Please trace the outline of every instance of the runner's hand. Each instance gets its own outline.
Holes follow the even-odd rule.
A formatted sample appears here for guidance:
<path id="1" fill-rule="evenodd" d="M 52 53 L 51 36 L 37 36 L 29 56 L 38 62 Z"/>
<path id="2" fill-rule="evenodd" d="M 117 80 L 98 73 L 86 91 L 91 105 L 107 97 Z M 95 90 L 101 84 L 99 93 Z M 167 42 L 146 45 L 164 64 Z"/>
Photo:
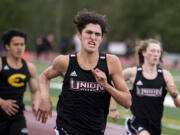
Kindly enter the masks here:
<path id="1" fill-rule="evenodd" d="M 45 99 L 41 99 L 38 111 L 37 110 L 36 119 L 37 121 L 41 121 L 42 123 L 46 123 L 47 120 L 49 115 L 52 116 L 52 104 L 50 98 L 48 99 L 49 98 Z"/>
<path id="2" fill-rule="evenodd" d="M 39 108 L 39 101 L 32 101 L 32 108 L 33 114 L 36 118 L 37 115 L 37 112 Z"/>
<path id="3" fill-rule="evenodd" d="M 91 70 L 98 84 L 99 84 L 103 87 L 105 88 L 105 87 L 108 83 L 107 84 L 107 79 L 105 73 L 100 70 L 97 68 L 95 69 L 93 69 Z"/>
<path id="4" fill-rule="evenodd" d="M 15 115 L 18 111 L 19 107 L 16 103 L 16 100 L 9 99 L 7 100 L 1 99 L 1 106 L 2 110 L 4 110 L 7 115 L 11 116 Z"/>
<path id="5" fill-rule="evenodd" d="M 109 113 L 109 117 L 113 119 L 112 120 L 116 121 L 119 120 L 119 114 L 118 110 L 113 110 L 115 111 L 110 111 Z"/>

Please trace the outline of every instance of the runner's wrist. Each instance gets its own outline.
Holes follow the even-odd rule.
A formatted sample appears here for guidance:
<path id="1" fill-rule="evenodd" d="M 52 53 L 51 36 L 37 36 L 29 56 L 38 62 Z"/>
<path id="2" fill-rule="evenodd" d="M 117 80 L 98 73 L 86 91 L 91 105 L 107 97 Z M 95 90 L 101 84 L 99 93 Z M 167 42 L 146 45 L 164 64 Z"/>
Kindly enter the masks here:
<path id="1" fill-rule="evenodd" d="M 178 93 L 176 93 L 178 92 L 174 93 L 171 95 L 173 99 L 176 99 L 178 97 Z"/>
<path id="2" fill-rule="evenodd" d="M 117 108 L 111 108 L 110 111 L 111 112 L 117 111 Z"/>

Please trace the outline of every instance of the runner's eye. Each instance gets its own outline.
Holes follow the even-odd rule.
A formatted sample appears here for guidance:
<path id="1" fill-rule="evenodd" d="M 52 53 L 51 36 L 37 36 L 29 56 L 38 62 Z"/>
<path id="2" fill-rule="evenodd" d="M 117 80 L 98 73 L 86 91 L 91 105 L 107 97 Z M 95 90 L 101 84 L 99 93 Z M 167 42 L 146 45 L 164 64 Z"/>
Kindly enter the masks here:
<path id="1" fill-rule="evenodd" d="M 97 33 L 99 32 L 95 33 L 95 34 L 97 37 L 101 36 L 101 33 Z"/>
<path id="2" fill-rule="evenodd" d="M 87 31 L 85 32 L 90 35 L 94 32 L 91 31 Z"/>

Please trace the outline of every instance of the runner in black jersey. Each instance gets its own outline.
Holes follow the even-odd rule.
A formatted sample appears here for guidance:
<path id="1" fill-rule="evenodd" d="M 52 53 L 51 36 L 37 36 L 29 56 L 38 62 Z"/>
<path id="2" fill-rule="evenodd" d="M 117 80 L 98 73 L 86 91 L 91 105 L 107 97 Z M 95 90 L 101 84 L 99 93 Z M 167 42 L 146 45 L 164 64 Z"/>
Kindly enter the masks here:
<path id="1" fill-rule="evenodd" d="M 100 44 L 103 39 L 103 36 L 106 31 L 106 23 L 105 16 L 103 16 L 94 12 L 90 12 L 86 10 L 82 10 L 84 11 L 79 12 L 75 18 L 74 21 L 78 31 L 77 34 L 81 42 L 81 50 L 78 54 L 64 55 L 60 55 L 54 60 L 52 65 L 42 73 L 39 79 L 39 83 L 41 94 L 41 101 L 40 106 L 38 111 L 38 115 L 37 119 L 45 123 L 49 114 L 51 114 L 52 107 L 50 97 L 48 92 L 49 84 L 50 79 L 54 78 L 60 75 L 64 78 L 62 90 L 57 106 L 56 134 L 65 135 L 103 135 L 105 130 L 107 117 L 108 112 L 109 108 L 110 97 L 113 96 L 117 102 L 126 108 L 130 107 L 131 103 L 131 96 L 128 90 L 125 82 L 122 76 L 121 66 L 118 57 L 111 55 L 99 54 L 98 48 Z M 112 81 L 115 87 L 112 87 L 111 82 Z"/>
<path id="2" fill-rule="evenodd" d="M 32 108 L 35 114 L 36 110 L 37 112 L 38 106 L 39 94 L 38 94 L 36 78 L 36 69 L 34 65 L 28 62 L 26 62 L 23 58 L 24 50 L 25 52 L 26 35 L 25 33 L 19 30 L 15 29 L 11 29 L 4 33 L 2 37 L 2 41 L 6 50 L 7 50 L 7 56 L 5 57 L 1 57 L 0 60 L 0 135 L 27 135 L 28 133 L 25 120 L 23 113 L 24 108 L 23 99 L 24 92 L 26 89 L 26 85 L 28 81 L 30 88 L 32 96 Z"/>
<path id="3" fill-rule="evenodd" d="M 156 40 L 150 39 L 142 42 L 139 47 L 137 51 L 138 56 L 139 60 L 139 66 L 137 67 L 128 68 L 123 71 L 123 75 L 125 80 L 129 80 L 132 85 L 133 85 L 133 89 L 131 91 L 132 98 L 132 102 L 131 111 L 133 115 L 132 117 L 127 119 L 126 122 L 126 130 L 128 135 L 161 135 L 161 121 L 163 114 L 163 105 L 164 99 L 168 91 L 172 97 L 174 101 L 174 104 L 178 107 L 180 107 L 180 98 L 177 93 L 176 84 L 175 86 L 174 80 L 171 74 L 167 70 L 163 69 L 161 69 L 158 65 L 159 63 L 162 59 L 163 50 L 162 50 L 160 42 Z"/>

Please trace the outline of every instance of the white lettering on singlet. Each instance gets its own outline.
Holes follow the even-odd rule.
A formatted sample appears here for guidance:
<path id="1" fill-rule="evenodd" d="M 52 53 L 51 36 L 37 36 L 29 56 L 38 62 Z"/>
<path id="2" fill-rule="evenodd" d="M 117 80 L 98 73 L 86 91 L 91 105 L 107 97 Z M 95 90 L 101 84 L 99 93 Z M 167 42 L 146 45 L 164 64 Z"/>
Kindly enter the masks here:
<path id="1" fill-rule="evenodd" d="M 162 96 L 162 92 L 163 88 L 162 87 L 158 89 L 159 88 L 139 88 L 137 85 L 136 90 L 136 94 L 139 96 L 143 96 L 156 97 L 161 97 Z"/>
<path id="2" fill-rule="evenodd" d="M 100 92 L 104 92 L 105 91 L 103 87 L 99 84 L 95 82 L 80 81 L 76 81 L 72 79 L 70 79 L 70 87 L 72 90 L 81 91 L 89 91 Z"/>

